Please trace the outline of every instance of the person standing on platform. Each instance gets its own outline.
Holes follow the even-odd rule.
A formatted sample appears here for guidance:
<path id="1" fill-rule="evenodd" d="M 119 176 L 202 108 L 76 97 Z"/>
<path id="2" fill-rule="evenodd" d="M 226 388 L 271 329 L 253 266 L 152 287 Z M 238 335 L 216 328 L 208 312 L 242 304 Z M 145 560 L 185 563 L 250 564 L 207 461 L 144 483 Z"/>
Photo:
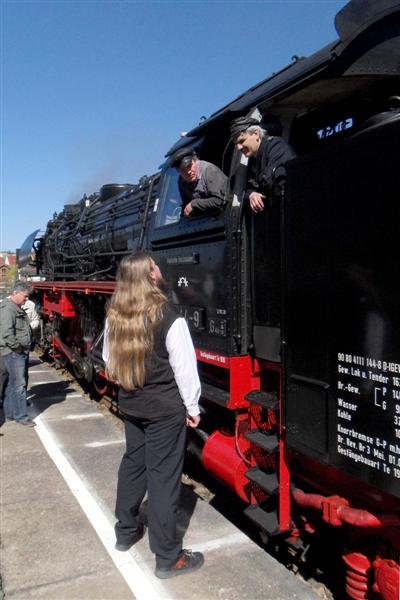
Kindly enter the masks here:
<path id="1" fill-rule="evenodd" d="M 34 427 L 35 423 L 30 418 L 27 413 L 26 384 L 26 371 L 32 339 L 31 330 L 28 317 L 21 307 L 28 299 L 31 290 L 27 283 L 19 281 L 15 284 L 10 297 L 3 300 L 0 305 L 0 352 L 9 376 L 5 387 L 3 408 L 6 421 L 14 421 L 21 425 Z"/>
<path id="2" fill-rule="evenodd" d="M 0 353 L 0 428 L 4 424 L 5 420 L 3 404 L 4 398 L 4 392 L 6 384 L 8 378 L 8 374 L 3 357 Z"/>
<path id="3" fill-rule="evenodd" d="M 25 312 L 27 314 L 31 330 L 32 337 L 31 350 L 33 350 L 40 336 L 40 318 L 36 308 L 36 304 L 32 300 L 28 299 L 21 307 Z M 25 375 L 26 379 L 26 388 L 28 388 L 29 374 L 29 361 L 27 361 L 26 366 L 26 371 Z M 27 405 L 29 406 L 32 404 L 28 398 L 27 401 Z"/>
<path id="4" fill-rule="evenodd" d="M 183 549 L 176 533 L 176 515 L 180 496 L 181 478 L 185 451 L 186 427 L 197 427 L 200 421 L 199 405 L 200 387 L 195 353 L 186 321 L 178 316 L 161 290 L 163 283 L 161 271 L 149 254 L 138 253 L 122 258 L 117 275 L 117 288 L 111 299 L 107 312 L 103 351 L 108 376 L 119 383 L 118 403 L 124 419 L 126 439 L 126 450 L 119 468 L 116 507 L 116 550 L 126 551 L 144 535 L 144 526 L 139 519 L 139 508 L 147 490 L 148 496 L 148 527 L 150 547 L 156 558 L 155 576 L 164 579 L 195 571 L 203 565 L 204 558 L 201 553 Z"/>
<path id="5" fill-rule="evenodd" d="M 28 299 L 22 306 L 22 308 L 26 313 L 28 317 L 29 323 L 32 331 L 33 337 L 36 340 L 38 336 L 40 328 L 40 318 L 36 308 L 36 304 L 32 300 Z"/>

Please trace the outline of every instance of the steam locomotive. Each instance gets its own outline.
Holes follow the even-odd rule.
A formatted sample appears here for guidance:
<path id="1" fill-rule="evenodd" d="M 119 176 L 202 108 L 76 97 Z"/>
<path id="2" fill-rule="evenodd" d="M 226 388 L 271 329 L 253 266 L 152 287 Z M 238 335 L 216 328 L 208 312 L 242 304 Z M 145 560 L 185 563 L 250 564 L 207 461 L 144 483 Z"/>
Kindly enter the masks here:
<path id="1" fill-rule="evenodd" d="M 400 186 L 400 3 L 396 0 L 352 0 L 335 16 L 338 39 L 310 57 L 300 59 L 255 86 L 199 124 L 169 150 L 161 171 L 132 185 L 104 185 L 100 191 L 66 207 L 48 223 L 44 236 L 35 231 L 18 251 L 21 268 L 31 262 L 32 247 L 39 280 L 33 283 L 42 314 L 42 343 L 58 361 L 70 362 L 78 377 L 93 385 L 100 394 L 113 394 L 113 383 L 106 380 L 101 354 L 105 303 L 114 289 L 115 271 L 122 256 L 143 249 L 151 251 L 171 289 L 171 300 L 188 321 L 196 349 L 202 384 L 203 418 L 197 436 L 203 466 L 235 492 L 248 505 L 244 513 L 270 537 L 284 538 L 295 548 L 303 550 L 313 536 L 330 528 L 340 532 L 344 587 L 350 598 L 399 600 L 400 508 L 400 287 L 398 279 L 400 204 L 397 199 Z M 287 166 L 286 190 L 261 215 L 251 214 L 244 199 L 250 165 L 228 139 L 231 119 L 245 114 L 260 119 L 271 113 L 282 123 L 283 134 L 298 154 Z M 177 171 L 171 165 L 171 155 L 186 144 L 196 149 L 198 156 L 219 166 L 230 179 L 231 195 L 222 213 L 183 218 Z"/>

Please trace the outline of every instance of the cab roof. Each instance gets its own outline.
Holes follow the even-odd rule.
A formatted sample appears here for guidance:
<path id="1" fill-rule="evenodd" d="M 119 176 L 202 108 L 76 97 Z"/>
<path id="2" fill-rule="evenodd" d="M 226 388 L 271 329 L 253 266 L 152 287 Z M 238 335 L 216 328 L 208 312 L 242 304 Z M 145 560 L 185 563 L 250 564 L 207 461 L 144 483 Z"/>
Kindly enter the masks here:
<path id="1" fill-rule="evenodd" d="M 191 143 L 194 139 L 203 136 L 210 127 L 215 125 L 217 121 L 229 121 L 235 117 L 245 113 L 260 103 L 272 102 L 281 97 L 286 97 L 307 86 L 315 79 L 329 78 L 343 74 L 352 62 L 357 59 L 357 51 L 354 42 L 366 31 L 382 20 L 390 17 L 393 24 L 393 14 L 398 13 L 396 18 L 400 18 L 400 0 L 352 0 L 337 13 L 335 20 L 335 25 L 339 38 L 310 56 L 297 59 L 286 67 L 250 88 L 235 99 L 215 112 L 209 117 L 191 130 L 170 149 L 166 155 L 168 157 L 179 148 Z"/>

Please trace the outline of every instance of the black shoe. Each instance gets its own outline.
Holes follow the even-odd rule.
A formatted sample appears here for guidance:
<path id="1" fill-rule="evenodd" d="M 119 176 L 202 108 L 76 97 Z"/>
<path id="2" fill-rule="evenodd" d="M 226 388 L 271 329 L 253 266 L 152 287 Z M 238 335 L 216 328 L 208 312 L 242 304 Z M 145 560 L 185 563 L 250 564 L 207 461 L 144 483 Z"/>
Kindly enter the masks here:
<path id="1" fill-rule="evenodd" d="M 34 421 L 30 420 L 25 420 L 23 421 L 17 421 L 18 424 L 21 425 L 28 427 L 36 427 L 36 423 Z"/>
<path id="2" fill-rule="evenodd" d="M 122 542 L 116 541 L 115 548 L 117 550 L 123 552 L 127 551 L 143 537 L 145 532 L 145 528 L 144 525 L 140 525 L 142 526 L 139 526 L 136 532 L 130 537 L 128 541 Z"/>
<path id="3" fill-rule="evenodd" d="M 155 574 L 158 578 L 165 579 L 177 576 L 183 574 L 193 572 L 201 568 L 204 563 L 204 557 L 202 553 L 198 552 L 193 552 L 190 550 L 184 549 L 173 566 L 168 568 L 155 568 Z"/>

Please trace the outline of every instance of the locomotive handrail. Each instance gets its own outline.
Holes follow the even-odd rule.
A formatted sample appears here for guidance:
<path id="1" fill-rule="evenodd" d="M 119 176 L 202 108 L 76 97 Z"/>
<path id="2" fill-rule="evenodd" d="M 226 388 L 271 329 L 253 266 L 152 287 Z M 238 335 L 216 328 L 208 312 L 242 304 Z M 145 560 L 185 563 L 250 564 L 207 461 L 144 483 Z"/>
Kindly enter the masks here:
<path id="1" fill-rule="evenodd" d="M 324 381 L 294 374 L 291 374 L 290 377 L 291 380 L 300 381 L 300 382 L 309 384 L 324 388 L 324 389 L 328 389 L 330 388 L 330 384 Z"/>
<path id="2" fill-rule="evenodd" d="M 157 177 L 157 175 L 151 179 L 147 196 L 143 217 L 142 226 L 138 242 L 138 249 L 141 250 L 143 245 L 144 237 L 146 229 L 148 214 L 152 197 L 154 185 Z M 158 175 L 158 179 L 161 177 Z"/>

